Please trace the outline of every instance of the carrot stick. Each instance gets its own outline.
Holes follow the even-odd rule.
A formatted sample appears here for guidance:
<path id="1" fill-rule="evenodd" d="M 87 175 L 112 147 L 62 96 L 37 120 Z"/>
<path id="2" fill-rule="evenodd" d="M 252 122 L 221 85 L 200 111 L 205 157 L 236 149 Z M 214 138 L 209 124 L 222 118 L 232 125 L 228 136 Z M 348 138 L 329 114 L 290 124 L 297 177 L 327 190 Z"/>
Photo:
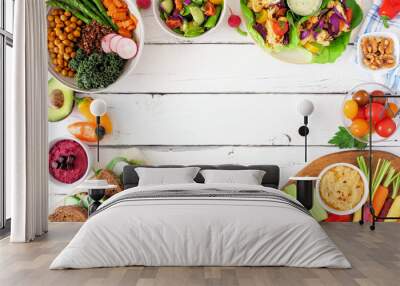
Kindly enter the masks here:
<path id="1" fill-rule="evenodd" d="M 389 171 L 382 185 L 379 185 L 376 189 L 373 196 L 373 200 L 372 204 L 375 212 L 375 215 L 379 215 L 384 205 L 389 193 L 389 185 L 397 178 L 398 174 L 396 176 L 396 170 L 392 167 L 390 167 Z M 378 177 L 380 174 L 383 180 L 382 173 L 380 172 L 385 172 L 386 165 L 390 166 L 390 162 L 389 161 L 385 161 L 382 166 L 382 168 L 379 172 Z"/>

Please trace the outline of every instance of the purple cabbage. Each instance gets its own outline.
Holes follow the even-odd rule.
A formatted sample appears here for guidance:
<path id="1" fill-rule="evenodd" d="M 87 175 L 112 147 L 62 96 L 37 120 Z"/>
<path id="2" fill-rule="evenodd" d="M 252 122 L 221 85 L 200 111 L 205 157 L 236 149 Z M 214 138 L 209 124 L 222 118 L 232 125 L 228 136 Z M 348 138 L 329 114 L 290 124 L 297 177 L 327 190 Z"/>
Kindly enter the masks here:
<path id="1" fill-rule="evenodd" d="M 306 30 L 302 31 L 300 35 L 300 39 L 303 40 L 309 36 L 311 32 L 310 30 Z"/>
<path id="2" fill-rule="evenodd" d="M 340 23 L 341 19 L 339 18 L 337 14 L 332 14 L 329 19 L 329 29 L 328 31 L 331 36 L 333 35 L 337 35 L 339 32 L 340 27 Z"/>
<path id="3" fill-rule="evenodd" d="M 171 18 L 175 19 L 179 19 L 182 20 L 185 18 L 176 10 L 174 10 L 172 15 Z"/>
<path id="4" fill-rule="evenodd" d="M 263 38 L 265 40 L 267 36 L 267 31 L 265 27 L 264 25 L 263 27 L 263 25 L 259 23 L 255 23 L 253 26 L 253 27 Z"/>
<path id="5" fill-rule="evenodd" d="M 289 33 L 286 33 L 284 36 L 283 41 L 283 45 L 288 45 L 289 43 Z"/>
<path id="6" fill-rule="evenodd" d="M 336 15 L 340 18 L 339 19 L 343 21 L 347 24 L 349 24 L 346 18 L 344 17 L 343 16 L 337 9 L 335 6 L 333 9 L 333 11 L 335 14 Z"/>
<path id="7" fill-rule="evenodd" d="M 185 0 L 183 1 L 185 5 L 189 5 L 191 2 L 191 0 Z"/>

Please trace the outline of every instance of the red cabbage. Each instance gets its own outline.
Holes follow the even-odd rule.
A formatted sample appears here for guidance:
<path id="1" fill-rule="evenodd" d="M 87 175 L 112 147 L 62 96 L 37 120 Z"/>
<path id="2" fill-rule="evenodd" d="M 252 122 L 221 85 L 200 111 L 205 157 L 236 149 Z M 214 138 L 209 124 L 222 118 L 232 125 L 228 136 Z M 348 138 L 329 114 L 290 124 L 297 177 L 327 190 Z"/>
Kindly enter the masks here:
<path id="1" fill-rule="evenodd" d="M 265 27 L 261 24 L 259 23 L 255 23 L 253 26 L 253 27 L 263 38 L 265 40 L 267 35 L 267 31 Z"/>
<path id="2" fill-rule="evenodd" d="M 330 18 L 329 19 L 330 26 L 328 31 L 331 36 L 333 35 L 337 35 L 339 32 L 340 21 L 341 19 L 336 15 L 338 14 L 332 14 Z"/>
<path id="3" fill-rule="evenodd" d="M 310 34 L 310 30 L 306 30 L 302 31 L 300 35 L 300 39 L 303 40 L 309 36 Z"/>
<path id="4" fill-rule="evenodd" d="M 185 5 L 189 5 L 191 2 L 191 0 L 185 0 L 183 1 Z"/>

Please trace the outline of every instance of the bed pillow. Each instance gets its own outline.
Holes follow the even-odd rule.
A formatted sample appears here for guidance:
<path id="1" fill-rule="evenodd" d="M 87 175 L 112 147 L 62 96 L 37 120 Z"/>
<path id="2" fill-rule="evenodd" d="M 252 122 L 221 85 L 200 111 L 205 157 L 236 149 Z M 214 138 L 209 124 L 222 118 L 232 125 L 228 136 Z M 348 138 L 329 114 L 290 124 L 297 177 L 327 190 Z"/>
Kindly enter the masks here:
<path id="1" fill-rule="evenodd" d="M 195 183 L 194 179 L 199 172 L 200 168 L 196 167 L 169 168 L 153 168 L 139 167 L 134 169 L 138 175 L 139 179 L 138 186 L 159 185 L 172 184 L 176 184 Z"/>
<path id="2" fill-rule="evenodd" d="M 206 184 L 215 183 L 239 184 L 256 185 L 262 185 L 262 180 L 266 172 L 261 170 L 209 170 L 207 169 L 200 172 L 204 179 Z"/>

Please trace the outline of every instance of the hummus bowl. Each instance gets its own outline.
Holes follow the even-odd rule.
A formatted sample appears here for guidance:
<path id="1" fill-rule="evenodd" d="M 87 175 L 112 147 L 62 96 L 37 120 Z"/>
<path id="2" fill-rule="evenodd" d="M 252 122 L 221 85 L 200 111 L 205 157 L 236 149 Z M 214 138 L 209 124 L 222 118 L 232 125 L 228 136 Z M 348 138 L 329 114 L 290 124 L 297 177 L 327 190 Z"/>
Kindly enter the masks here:
<path id="1" fill-rule="evenodd" d="M 337 163 L 328 166 L 320 173 L 316 188 L 316 195 L 317 199 L 324 209 L 331 213 L 338 215 L 347 215 L 352 214 L 361 208 L 368 198 L 368 182 L 366 177 L 360 169 L 351 164 L 345 163 Z"/>
<path id="2" fill-rule="evenodd" d="M 62 137 L 52 140 L 49 144 L 48 164 L 49 178 L 50 182 L 55 186 L 59 188 L 63 188 L 72 189 L 80 185 L 88 177 L 91 167 L 92 159 L 88 147 L 80 141 L 71 137 Z"/>

